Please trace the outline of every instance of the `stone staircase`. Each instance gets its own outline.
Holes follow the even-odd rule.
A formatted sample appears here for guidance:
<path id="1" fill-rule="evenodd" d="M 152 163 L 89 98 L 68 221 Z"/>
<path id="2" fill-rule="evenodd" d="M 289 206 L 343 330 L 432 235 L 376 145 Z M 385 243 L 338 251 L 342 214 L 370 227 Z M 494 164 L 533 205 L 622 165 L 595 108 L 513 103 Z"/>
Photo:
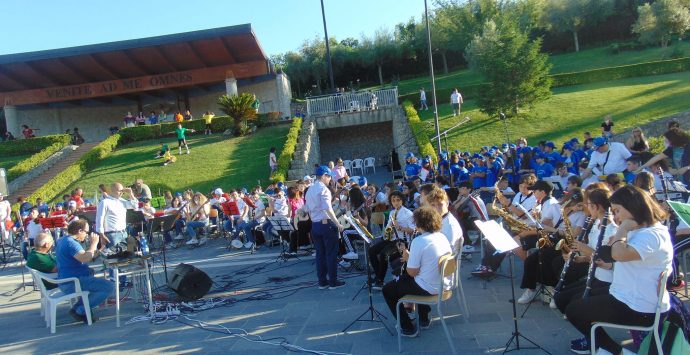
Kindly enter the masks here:
<path id="1" fill-rule="evenodd" d="M 303 121 L 298 137 L 297 144 L 295 150 L 294 157 L 288 172 L 288 180 L 297 180 L 302 178 L 303 176 L 312 174 L 314 168 L 314 164 L 320 163 L 319 137 L 315 122 L 313 117 L 306 117 Z"/>
<path id="2" fill-rule="evenodd" d="M 11 191 L 12 200 L 21 195 L 28 196 L 49 181 L 66 168 L 72 164 L 95 146 L 101 142 L 95 142 L 93 143 L 84 143 L 63 157 L 44 172 L 26 183 L 15 191 Z"/>

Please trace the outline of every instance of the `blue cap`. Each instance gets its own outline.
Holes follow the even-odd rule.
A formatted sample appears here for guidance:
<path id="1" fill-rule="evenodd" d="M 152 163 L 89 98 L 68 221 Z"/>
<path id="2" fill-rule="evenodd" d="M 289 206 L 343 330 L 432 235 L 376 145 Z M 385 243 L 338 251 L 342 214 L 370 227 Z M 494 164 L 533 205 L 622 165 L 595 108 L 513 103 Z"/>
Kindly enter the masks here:
<path id="1" fill-rule="evenodd" d="M 502 149 L 509 148 L 509 145 L 507 143 L 503 143 L 505 144 L 501 144 L 503 145 L 500 147 L 504 148 Z"/>
<path id="2" fill-rule="evenodd" d="M 57 206 L 61 207 L 64 207 L 64 203 L 60 202 L 59 202 L 54 206 L 59 207 Z"/>
<path id="3" fill-rule="evenodd" d="M 476 153 L 472 155 L 472 158 L 475 159 L 480 159 L 483 157 L 478 153 Z"/>
<path id="4" fill-rule="evenodd" d="M 175 195 L 175 197 L 181 197 L 184 195 L 180 192 L 176 192 Z"/>
<path id="5" fill-rule="evenodd" d="M 571 144 L 570 143 L 566 143 L 563 145 L 563 149 L 573 150 L 573 148 Z"/>
<path id="6" fill-rule="evenodd" d="M 569 142 L 578 144 L 580 143 L 578 139 L 579 138 L 574 137 L 569 140 L 571 141 Z"/>
<path id="7" fill-rule="evenodd" d="M 454 149 L 454 153 L 457 155 L 460 155 L 462 153 L 460 151 L 456 149 L 455 151 Z"/>
<path id="8" fill-rule="evenodd" d="M 414 156 L 413 152 L 408 152 L 406 156 L 406 158 L 410 158 L 414 157 Z"/>
<path id="9" fill-rule="evenodd" d="M 242 193 L 246 195 L 247 193 L 248 195 L 248 191 L 247 189 L 243 187 L 241 190 Z"/>
<path id="10" fill-rule="evenodd" d="M 277 184 L 277 187 L 282 189 L 284 185 L 285 184 L 281 181 L 280 180 Z"/>
<path id="11" fill-rule="evenodd" d="M 421 164 L 424 165 L 429 163 L 429 159 L 427 158 L 425 158 L 421 160 Z"/>
<path id="12" fill-rule="evenodd" d="M 595 137 L 593 141 L 593 148 L 596 149 L 606 144 L 608 144 L 608 142 L 607 138 L 603 137 Z"/>
<path id="13" fill-rule="evenodd" d="M 494 145 L 494 146 L 491 147 L 491 150 L 497 150 L 498 148 L 498 147 Z"/>
<path id="14" fill-rule="evenodd" d="M 470 156 L 470 152 L 466 151 L 464 153 L 463 151 L 463 156 L 465 156 L 469 157 Z"/>
<path id="15" fill-rule="evenodd" d="M 85 199 L 84 202 L 86 204 L 92 204 L 92 201 L 89 199 Z"/>
<path id="16" fill-rule="evenodd" d="M 545 155 L 543 154 L 539 153 L 535 155 L 535 159 L 545 159 Z"/>
<path id="17" fill-rule="evenodd" d="M 459 166 L 464 167 L 465 165 L 465 161 L 463 160 L 459 160 L 458 163 Z"/>
<path id="18" fill-rule="evenodd" d="M 318 177 L 322 177 L 320 176 L 327 175 L 334 176 L 334 174 L 331 170 L 331 169 L 324 165 L 317 167 L 315 174 Z M 411 154 L 413 153 L 409 153 L 407 154 Z"/>
<path id="19" fill-rule="evenodd" d="M 545 143 L 545 145 L 546 147 L 555 148 L 555 143 L 551 141 L 549 141 Z"/>
<path id="20" fill-rule="evenodd" d="M 484 150 L 488 150 L 490 148 L 488 146 L 484 146 L 480 149 Z"/>
<path id="21" fill-rule="evenodd" d="M 525 153 L 530 153 L 532 152 L 532 148 L 528 146 L 526 146 L 521 148 L 520 152 Z"/>
<path id="22" fill-rule="evenodd" d="M 515 149 L 518 147 L 514 144 L 509 144 L 509 148 L 511 149 Z"/>
<path id="23" fill-rule="evenodd" d="M 359 176 L 358 180 L 357 182 L 360 187 L 366 186 L 367 184 L 367 179 L 363 176 Z"/>

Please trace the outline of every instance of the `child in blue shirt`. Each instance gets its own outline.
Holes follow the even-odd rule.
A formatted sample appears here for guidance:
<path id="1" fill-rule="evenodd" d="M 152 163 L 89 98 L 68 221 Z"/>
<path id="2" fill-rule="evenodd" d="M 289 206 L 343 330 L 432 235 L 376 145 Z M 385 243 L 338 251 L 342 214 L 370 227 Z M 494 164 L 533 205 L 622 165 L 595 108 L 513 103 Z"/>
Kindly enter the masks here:
<path id="1" fill-rule="evenodd" d="M 472 181 L 473 189 L 477 189 L 486 186 L 486 177 L 488 169 L 485 164 L 484 158 L 478 154 L 476 154 L 473 156 L 475 164 L 473 168 L 470 173 L 470 178 Z"/>
<path id="2" fill-rule="evenodd" d="M 536 159 L 535 174 L 539 180 L 543 179 L 543 178 L 552 176 L 554 171 L 554 167 L 550 164 L 545 162 L 545 158 L 543 154 L 537 154 Z"/>
<path id="3" fill-rule="evenodd" d="M 498 160 L 495 156 L 488 154 L 486 158 L 487 158 L 487 170 L 485 186 L 489 187 L 493 187 L 498 180 L 501 175 L 503 168 L 502 164 Z"/>

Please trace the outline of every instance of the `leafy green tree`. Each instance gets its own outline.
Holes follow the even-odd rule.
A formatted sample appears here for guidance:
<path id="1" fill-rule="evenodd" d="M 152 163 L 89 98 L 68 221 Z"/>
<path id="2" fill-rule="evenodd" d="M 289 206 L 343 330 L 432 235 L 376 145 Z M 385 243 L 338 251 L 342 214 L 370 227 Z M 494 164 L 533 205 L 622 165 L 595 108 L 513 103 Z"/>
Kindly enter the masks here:
<path id="1" fill-rule="evenodd" d="M 641 42 L 649 44 L 659 44 L 663 47 L 667 46 L 673 35 L 677 35 L 680 39 L 690 27 L 690 11 L 687 5 L 688 1 L 674 0 L 658 0 L 651 4 L 647 3 L 638 7 L 638 19 L 632 28 L 633 32 L 638 34 Z"/>
<path id="2" fill-rule="evenodd" d="M 233 119 L 234 127 L 234 135 L 239 136 L 244 135 L 247 131 L 247 121 L 256 117 L 256 111 L 252 106 L 256 98 L 254 94 L 247 93 L 243 93 L 238 95 L 223 95 L 218 98 L 217 103 L 221 111 L 223 112 Z"/>
<path id="3" fill-rule="evenodd" d="M 481 110 L 490 115 L 495 115 L 501 112 L 517 115 L 522 107 L 531 106 L 550 97 L 551 93 L 550 89 L 552 81 L 548 74 L 551 66 L 547 63 L 548 56 L 540 51 L 541 39 L 530 40 L 528 34 L 520 29 L 516 21 L 502 21 L 498 27 L 494 21 L 487 21 L 484 26 L 482 33 L 474 38 L 466 50 L 466 56 L 471 68 L 483 74 L 487 82 L 485 89 L 480 90 L 477 97 L 477 102 Z"/>
<path id="4" fill-rule="evenodd" d="M 392 34 L 385 30 L 378 30 L 373 38 L 364 38 L 363 43 L 363 58 L 366 63 L 376 66 L 378 71 L 379 84 L 384 85 L 383 76 L 383 65 L 393 62 L 399 61 L 401 51 Z"/>
<path id="5" fill-rule="evenodd" d="M 579 43 L 578 32 L 586 26 L 593 26 L 602 21 L 612 14 L 615 4 L 614 0 L 547 0 L 542 19 L 545 25 L 556 32 L 571 32 L 573 36 L 575 51 L 579 52 Z"/>

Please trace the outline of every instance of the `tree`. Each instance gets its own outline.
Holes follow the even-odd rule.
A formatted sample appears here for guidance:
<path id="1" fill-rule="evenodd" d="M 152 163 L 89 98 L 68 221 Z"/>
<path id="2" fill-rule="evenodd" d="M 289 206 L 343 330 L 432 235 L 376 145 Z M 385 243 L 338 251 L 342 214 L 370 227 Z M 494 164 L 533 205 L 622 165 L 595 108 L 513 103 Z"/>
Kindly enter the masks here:
<path id="1" fill-rule="evenodd" d="M 234 136 L 240 136 L 246 134 L 247 120 L 256 118 L 256 111 L 252 106 L 255 100 L 255 95 L 247 93 L 241 93 L 243 94 L 230 96 L 226 95 L 223 95 L 218 98 L 217 103 L 222 111 L 233 119 L 234 127 Z"/>
<path id="2" fill-rule="evenodd" d="M 363 56 L 366 63 L 376 65 L 378 70 L 379 84 L 383 86 L 383 65 L 400 59 L 400 48 L 394 40 L 390 32 L 386 30 L 378 30 L 373 38 L 364 38 L 363 43 Z"/>
<path id="3" fill-rule="evenodd" d="M 575 51 L 579 53 L 579 45 L 578 32 L 586 26 L 593 26 L 602 21 L 612 14 L 615 5 L 613 0 L 548 0 L 544 11 L 542 20 L 548 27 L 557 32 L 571 32 L 573 36 Z"/>
<path id="4" fill-rule="evenodd" d="M 638 19 L 632 28 L 633 32 L 638 34 L 641 42 L 649 44 L 659 44 L 663 47 L 667 46 L 673 35 L 676 35 L 682 38 L 684 33 L 690 28 L 690 11 L 686 5 L 687 1 L 683 2 L 679 0 L 658 0 L 651 5 L 648 3 L 638 7 Z"/>
<path id="5" fill-rule="evenodd" d="M 529 40 L 528 34 L 520 29 L 516 21 L 506 20 L 501 22 L 499 27 L 494 21 L 486 21 L 481 35 L 476 35 L 465 51 L 467 59 L 471 68 L 483 74 L 487 81 L 486 88 L 479 91 L 477 98 L 477 102 L 481 110 L 490 115 L 495 115 L 501 112 L 511 113 L 517 115 L 521 107 L 530 106 L 551 96 L 550 88 L 552 81 L 549 75 L 550 66 L 547 62 L 548 56 L 540 51 L 541 39 Z"/>

